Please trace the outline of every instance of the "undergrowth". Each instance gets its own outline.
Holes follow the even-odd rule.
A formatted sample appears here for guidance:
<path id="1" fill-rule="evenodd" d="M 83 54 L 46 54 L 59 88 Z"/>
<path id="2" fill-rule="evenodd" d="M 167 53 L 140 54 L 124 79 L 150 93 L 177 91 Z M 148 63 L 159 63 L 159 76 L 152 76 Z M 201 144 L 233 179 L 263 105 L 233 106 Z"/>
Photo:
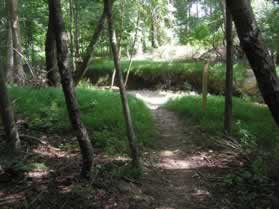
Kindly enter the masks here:
<path id="1" fill-rule="evenodd" d="M 271 114 L 266 106 L 257 104 L 238 98 L 233 98 L 233 137 L 237 139 L 242 147 L 244 154 L 248 155 L 249 161 L 244 169 L 240 169 L 240 171 L 229 174 L 224 179 L 225 188 L 230 188 L 230 192 L 228 195 L 234 204 L 235 208 L 243 209 L 268 208 L 272 194 L 279 180 L 278 173 L 279 169 L 278 165 L 279 159 L 279 130 L 272 118 Z M 207 111 L 203 113 L 201 106 L 201 96 L 191 96 L 178 99 L 168 102 L 165 106 L 169 109 L 178 113 L 185 118 L 190 118 L 198 124 L 209 133 L 214 135 L 218 135 L 223 132 L 224 97 L 212 96 L 208 97 Z"/>
<path id="2" fill-rule="evenodd" d="M 91 138 L 96 147 L 104 148 L 109 154 L 124 153 L 128 150 L 124 117 L 122 111 L 122 107 L 120 101 L 120 97 L 118 93 L 110 91 L 98 90 L 83 86 L 77 89 L 77 97 L 81 112 L 81 117 L 86 126 L 91 134 Z M 61 89 L 51 88 L 46 88 L 36 89 L 29 87 L 11 87 L 9 90 L 15 107 L 16 113 L 25 119 L 30 128 L 42 130 L 50 132 L 57 132 L 64 133 L 70 130 L 70 125 L 63 94 Z M 136 132 L 138 143 L 143 146 L 147 146 L 152 145 L 152 141 L 154 137 L 154 128 L 152 115 L 143 102 L 129 95 L 129 102 Z"/>
<path id="3" fill-rule="evenodd" d="M 139 76 L 148 76 L 151 78 L 155 78 L 158 76 L 167 74 L 168 75 L 179 75 L 195 73 L 202 73 L 205 63 L 201 62 L 189 61 L 165 61 L 143 60 L 136 60 L 132 62 L 131 72 Z M 96 72 L 101 72 L 112 73 L 114 68 L 114 64 L 112 60 L 106 59 L 96 59 L 89 68 L 89 71 L 93 73 Z M 221 63 L 211 63 L 209 69 L 211 77 L 216 79 L 223 80 L 225 79 L 225 64 Z M 240 64 L 234 64 L 234 79 L 241 82 L 244 78 L 244 66 Z M 121 63 L 122 71 L 126 72 L 128 68 L 129 64 L 129 60 L 122 59 Z"/>

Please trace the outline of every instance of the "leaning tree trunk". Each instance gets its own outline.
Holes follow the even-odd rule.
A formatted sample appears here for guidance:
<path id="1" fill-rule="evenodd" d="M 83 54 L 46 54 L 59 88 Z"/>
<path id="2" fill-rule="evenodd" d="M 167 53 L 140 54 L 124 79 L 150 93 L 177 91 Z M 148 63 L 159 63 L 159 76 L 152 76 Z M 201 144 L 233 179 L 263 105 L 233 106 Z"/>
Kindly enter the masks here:
<path id="1" fill-rule="evenodd" d="M 76 134 L 80 147 L 83 162 L 81 172 L 81 177 L 89 177 L 92 168 L 93 162 L 93 148 L 88 135 L 87 130 L 81 122 L 80 113 L 75 95 L 73 82 L 71 70 L 69 70 L 69 56 L 67 44 L 67 34 L 65 30 L 65 26 L 64 21 L 62 14 L 61 4 L 60 0 L 49 0 L 49 14 L 52 18 L 52 24 L 54 29 L 54 33 L 56 38 L 57 51 L 58 65 L 61 78 L 61 81 L 65 97 L 67 107 L 70 120 L 72 127 Z"/>
<path id="2" fill-rule="evenodd" d="M 49 17 L 48 29 L 46 37 L 45 48 L 46 65 L 47 77 L 47 84 L 50 86 L 55 86 L 55 87 L 59 86 L 59 75 L 57 63 L 56 44 L 55 36 L 53 30 L 52 24 L 51 17 Z"/>
<path id="3" fill-rule="evenodd" d="M 13 73 L 14 81 L 19 84 L 23 84 L 25 81 L 26 77 L 23 69 L 21 53 L 22 53 L 20 35 L 19 24 L 19 20 L 17 12 L 17 0 L 7 0 L 8 4 L 8 10 L 10 25 L 12 33 L 13 48 L 14 64 L 14 71 Z"/>
<path id="4" fill-rule="evenodd" d="M 137 145 L 136 141 L 136 137 L 132 122 L 132 120 L 128 103 L 127 93 L 126 92 L 124 84 L 123 77 L 121 70 L 119 56 L 119 50 L 117 44 L 117 39 L 116 34 L 114 29 L 112 11 L 112 0 L 104 0 L 105 6 L 105 10 L 107 17 L 109 29 L 109 37 L 111 46 L 111 50 L 112 50 L 115 68 L 118 78 L 121 97 L 123 108 L 126 123 L 127 129 L 127 134 L 131 151 L 132 164 L 135 168 L 139 168 L 141 167 L 140 163 L 138 146 Z"/>
<path id="5" fill-rule="evenodd" d="M 19 152 L 20 150 L 20 141 L 19 136 L 16 125 L 14 120 L 14 116 L 12 111 L 8 96 L 8 92 L 5 83 L 4 73 L 3 68 L 2 70 L 0 65 L 0 113 L 4 127 L 5 132 L 7 138 L 6 139 L 8 146 L 9 151 L 14 152 Z"/>
<path id="6" fill-rule="evenodd" d="M 78 68 L 74 75 L 74 78 L 75 84 L 76 86 L 85 74 L 86 74 L 88 66 L 91 60 L 93 52 L 101 34 L 104 28 L 105 20 L 105 13 L 104 11 L 98 22 L 97 26 L 90 42 L 87 48 L 81 64 Z"/>
<path id="7" fill-rule="evenodd" d="M 242 47 L 247 57 L 256 77 L 259 88 L 265 102 L 268 106 L 271 112 L 273 117 L 279 127 L 279 82 L 278 77 L 275 71 L 275 66 L 273 61 L 267 49 L 264 45 L 261 35 L 256 23 L 255 17 L 252 10 L 251 5 L 249 0 L 228 0 L 227 3 L 235 24 L 240 41 Z"/>
<path id="8" fill-rule="evenodd" d="M 226 77 L 225 98 L 225 103 L 224 124 L 224 129 L 225 133 L 230 135 L 232 132 L 232 105 L 233 85 L 233 73 L 232 52 L 232 40 L 233 42 L 232 33 L 232 18 L 227 6 L 227 2 L 225 2 L 225 10 L 226 16 L 225 20 L 226 34 Z"/>

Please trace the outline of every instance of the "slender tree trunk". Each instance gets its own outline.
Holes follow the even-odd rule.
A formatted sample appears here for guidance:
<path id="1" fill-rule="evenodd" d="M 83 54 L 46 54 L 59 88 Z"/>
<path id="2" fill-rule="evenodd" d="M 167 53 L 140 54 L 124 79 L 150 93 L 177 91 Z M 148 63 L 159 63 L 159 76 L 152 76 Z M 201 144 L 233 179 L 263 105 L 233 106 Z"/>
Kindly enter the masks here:
<path id="1" fill-rule="evenodd" d="M 207 104 L 208 88 L 208 76 L 209 60 L 205 65 L 203 71 L 202 88 L 202 109 L 203 113 L 205 113 L 207 108 Z"/>
<path id="2" fill-rule="evenodd" d="M 59 75 L 57 63 L 56 43 L 55 36 L 53 30 L 52 24 L 51 17 L 49 17 L 48 29 L 46 37 L 45 50 L 46 64 L 47 78 L 47 82 L 49 86 L 53 86 L 55 87 L 59 86 Z"/>
<path id="3" fill-rule="evenodd" d="M 152 48 L 157 48 L 156 38 L 155 23 L 153 15 L 151 17 L 151 32 L 150 30 L 151 34 L 151 40 Z"/>
<path id="4" fill-rule="evenodd" d="M 255 17 L 252 10 L 251 5 L 249 0 L 228 0 L 227 3 L 235 24 L 240 41 L 242 47 L 247 57 L 256 77 L 260 91 L 266 104 L 267 104 L 271 112 L 273 117 L 279 127 L 279 82 L 278 77 L 275 71 L 275 66 L 273 61 L 267 49 L 264 45 L 261 35 L 256 23 Z"/>
<path id="5" fill-rule="evenodd" d="M 49 14 L 52 18 L 52 24 L 54 29 L 54 33 L 56 38 L 57 51 L 58 63 L 59 70 L 66 103 L 70 120 L 72 127 L 76 134 L 77 139 L 79 143 L 83 162 L 81 172 L 81 177 L 89 177 L 92 168 L 93 162 L 93 148 L 88 135 L 87 130 L 81 122 L 80 113 L 74 90 L 74 88 L 71 70 L 69 70 L 69 56 L 67 44 L 67 34 L 65 30 L 65 26 L 62 14 L 61 5 L 60 0 L 49 0 Z"/>
<path id="6" fill-rule="evenodd" d="M 74 38 L 75 40 L 74 35 L 74 9 L 73 0 L 69 0 L 69 9 L 70 25 L 69 29 L 70 37 L 70 47 L 71 61 L 72 71 L 74 72 L 76 70 L 75 59 L 74 42 Z"/>
<path id="7" fill-rule="evenodd" d="M 278 47 L 276 55 L 276 65 L 279 65 L 279 47 Z"/>
<path id="8" fill-rule="evenodd" d="M 131 68 L 133 60 L 133 57 L 135 52 L 135 48 L 137 41 L 138 37 L 139 23 L 140 19 L 140 15 L 138 14 L 136 25 L 136 30 L 133 42 L 131 49 L 129 63 L 126 76 L 125 81 L 125 88 L 127 85 L 128 81 Z"/>
<path id="9" fill-rule="evenodd" d="M 77 62 L 78 60 L 78 63 L 81 59 L 80 48 L 80 33 L 79 16 L 79 11 L 80 9 L 79 4 L 79 0 L 75 0 L 74 3 L 74 18 L 75 32 L 74 36 L 75 40 L 74 42 L 75 48 L 75 56 Z"/>
<path id="10" fill-rule="evenodd" d="M 119 50 L 117 44 L 117 38 L 115 32 L 113 23 L 112 8 L 112 1 L 110 0 L 104 0 L 105 4 L 105 9 L 108 21 L 109 29 L 109 37 L 114 60 L 114 63 L 119 82 L 120 91 L 123 108 L 126 123 L 127 129 L 127 133 L 130 147 L 131 151 L 132 164 L 135 168 L 139 168 L 141 167 L 140 163 L 138 145 L 137 147 L 136 141 L 136 137 L 133 126 L 129 107 L 128 102 L 128 100 L 125 88 L 122 74 L 120 65 L 119 54 Z"/>
<path id="11" fill-rule="evenodd" d="M 81 64 L 77 71 L 75 72 L 74 77 L 75 85 L 77 85 L 82 78 L 86 73 L 87 72 L 87 68 L 90 62 L 96 45 L 104 28 L 105 20 L 106 18 L 105 13 L 104 11 L 101 17 L 98 22 L 97 26 L 90 42 L 90 43 L 87 48 Z"/>
<path id="12" fill-rule="evenodd" d="M 4 73 L 4 72 L 1 65 L 0 68 L 0 112 L 1 118 L 3 123 L 6 136 L 6 140 L 8 147 L 9 151 L 14 152 L 19 152 L 20 150 L 20 141 L 18 132 L 14 119 L 14 115 L 12 111 L 8 96 L 8 91 L 5 84 Z"/>
<path id="13" fill-rule="evenodd" d="M 232 131 L 232 105 L 233 85 L 233 73 L 232 52 L 232 40 L 233 42 L 232 33 L 232 18 L 227 6 L 227 2 L 225 2 L 226 14 L 225 22 L 226 32 L 226 77 L 225 98 L 225 104 L 224 125 L 224 130 L 227 134 L 231 135 Z"/>
<path id="14" fill-rule="evenodd" d="M 7 65 L 6 72 L 6 80 L 8 83 L 12 83 L 13 81 L 14 62 L 13 45 L 12 36 L 12 32 L 11 27 L 9 22 L 8 29 L 8 33 L 7 50 L 7 62 L 6 67 Z"/>
<path id="15" fill-rule="evenodd" d="M 19 22 L 19 20 L 17 12 L 17 0 L 8 0 L 8 4 L 9 10 L 8 15 L 9 13 L 9 18 L 12 34 L 13 45 L 14 67 L 14 72 L 13 77 L 14 75 L 14 81 L 19 84 L 23 84 L 25 81 L 26 77 L 24 72 L 22 63 L 22 59 L 20 55 L 22 52 L 20 37 Z"/>

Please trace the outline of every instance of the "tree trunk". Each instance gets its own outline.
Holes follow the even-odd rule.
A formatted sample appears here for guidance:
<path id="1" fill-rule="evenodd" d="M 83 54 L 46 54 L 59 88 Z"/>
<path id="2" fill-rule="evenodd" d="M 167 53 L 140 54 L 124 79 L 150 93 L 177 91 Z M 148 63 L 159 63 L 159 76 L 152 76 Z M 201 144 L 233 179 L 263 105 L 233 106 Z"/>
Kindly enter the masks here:
<path id="1" fill-rule="evenodd" d="M 87 68 L 90 62 L 92 57 L 92 52 L 93 54 L 96 45 L 102 32 L 104 28 L 105 18 L 105 13 L 104 11 L 100 19 L 99 20 L 95 31 L 90 42 L 90 43 L 87 48 L 81 64 L 77 71 L 75 72 L 74 77 L 75 84 L 76 86 L 85 74 L 87 70 Z"/>
<path id="2" fill-rule="evenodd" d="M 111 47 L 113 55 L 114 63 L 119 82 L 119 85 L 122 103 L 127 129 L 127 134 L 131 151 L 132 165 L 136 168 L 140 168 L 141 166 L 140 167 L 139 151 L 136 142 L 136 137 L 133 126 L 129 107 L 128 102 L 128 100 L 124 84 L 123 77 L 121 70 L 119 56 L 119 50 L 117 44 L 117 38 L 115 32 L 113 23 L 112 8 L 112 1 L 110 0 L 104 0 L 105 4 L 105 9 L 107 17 L 109 28 L 109 40 L 110 38 Z"/>
<path id="3" fill-rule="evenodd" d="M 124 84 L 126 88 L 128 82 L 130 71 L 132 66 L 133 58 L 135 52 L 135 48 L 138 38 L 139 25 L 140 19 L 140 14 L 138 14 L 136 25 L 136 31 L 135 33 L 133 42 L 130 53 L 130 57 L 128 66 L 127 73 L 125 78 L 125 82 Z"/>
<path id="4" fill-rule="evenodd" d="M 14 152 L 19 152 L 20 150 L 20 141 L 19 136 L 16 125 L 14 119 L 14 115 L 12 111 L 8 96 L 8 91 L 5 84 L 4 73 L 3 69 L 0 69 L 0 112 L 5 132 L 7 139 L 6 139 L 9 151 Z"/>
<path id="5" fill-rule="evenodd" d="M 71 70 L 69 70 L 69 56 L 67 44 L 67 34 L 65 30 L 65 26 L 61 8 L 61 4 L 60 0 L 49 0 L 49 14 L 52 18 L 52 24 L 54 29 L 54 33 L 56 38 L 57 51 L 58 63 L 59 70 L 66 103 L 70 120 L 72 127 L 76 134 L 77 139 L 79 143 L 80 148 L 83 162 L 81 172 L 81 176 L 86 178 L 89 177 L 92 168 L 93 162 L 93 148 L 88 135 L 87 130 L 81 122 L 80 113 L 75 95 L 73 82 Z"/>
<path id="6" fill-rule="evenodd" d="M 46 61 L 47 81 L 48 85 L 56 87 L 59 86 L 59 75 L 57 63 L 56 43 L 55 36 L 53 30 L 52 24 L 51 17 L 49 17 L 48 29 L 46 37 L 45 51 Z"/>
<path id="7" fill-rule="evenodd" d="M 276 65 L 279 65 L 279 47 L 278 47 L 276 55 Z"/>
<path id="8" fill-rule="evenodd" d="M 79 12 L 80 8 L 79 6 L 79 2 L 80 1 L 76 0 L 74 2 L 74 19 L 75 31 L 74 35 L 75 41 L 74 39 L 75 51 L 75 56 L 77 64 L 81 59 L 80 48 L 80 33 L 79 16 Z"/>
<path id="9" fill-rule="evenodd" d="M 73 30 L 74 24 L 74 9 L 73 0 L 69 0 L 69 12 L 70 22 L 69 26 L 70 25 L 69 29 L 70 37 L 70 52 L 72 71 L 74 72 L 76 70 L 75 59 L 74 42 L 74 28 Z"/>
<path id="10" fill-rule="evenodd" d="M 209 60 L 205 65 L 203 70 L 202 87 L 202 109 L 203 113 L 206 113 L 207 105 L 208 88 L 208 76 Z"/>
<path id="11" fill-rule="evenodd" d="M 151 34 L 151 40 L 152 48 L 157 48 L 156 35 L 155 27 L 155 23 L 153 15 L 151 15 L 151 32 L 150 30 Z"/>
<path id="12" fill-rule="evenodd" d="M 260 91 L 266 104 L 267 104 L 271 112 L 273 117 L 279 127 L 279 81 L 275 71 L 275 66 L 273 61 L 267 49 L 264 45 L 262 38 L 256 23 L 255 17 L 252 10 L 251 5 L 249 0 L 228 0 L 227 3 L 235 24 L 240 41 L 242 47 L 247 57 L 256 77 Z"/>
<path id="13" fill-rule="evenodd" d="M 13 81 L 14 62 L 13 45 L 12 36 L 12 32 L 11 27 L 9 22 L 8 30 L 8 34 L 7 49 L 7 53 L 6 74 L 6 80 L 8 83 L 12 83 Z"/>
<path id="14" fill-rule="evenodd" d="M 226 34 L 226 75 L 225 96 L 225 104 L 224 125 L 224 129 L 225 133 L 231 135 L 232 131 L 232 105 L 233 85 L 233 73 L 232 52 L 232 40 L 233 42 L 232 33 L 232 18 L 227 6 L 227 2 L 225 2 L 225 10 L 226 16 L 225 20 Z"/>
<path id="15" fill-rule="evenodd" d="M 17 0 L 8 0 L 9 14 L 9 19 L 12 32 L 13 47 L 14 65 L 14 74 L 13 72 L 14 81 L 19 84 L 23 84 L 24 83 L 26 78 L 23 68 L 21 55 L 20 54 L 22 53 L 20 37 L 19 22 L 17 12 Z"/>

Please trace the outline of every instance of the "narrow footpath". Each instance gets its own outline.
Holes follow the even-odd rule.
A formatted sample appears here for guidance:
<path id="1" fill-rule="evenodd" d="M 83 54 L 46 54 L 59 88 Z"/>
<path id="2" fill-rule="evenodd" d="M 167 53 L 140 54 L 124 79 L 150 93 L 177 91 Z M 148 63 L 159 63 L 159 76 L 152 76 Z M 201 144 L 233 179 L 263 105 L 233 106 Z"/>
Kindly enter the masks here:
<path id="1" fill-rule="evenodd" d="M 139 91 L 130 93 L 144 100 L 148 106 L 152 109 L 154 116 L 159 139 L 156 140 L 156 144 L 153 149 L 146 151 L 144 159 L 145 165 L 145 173 L 141 188 L 142 194 L 138 199 L 142 201 L 134 201 L 130 207 L 132 209 L 215 209 L 229 209 L 229 203 L 225 195 L 221 192 L 219 187 L 223 177 L 228 173 L 230 168 L 233 164 L 238 163 L 236 153 L 202 131 L 199 127 L 184 119 L 180 118 L 174 113 L 159 106 L 171 99 L 182 95 L 164 92 Z"/>

